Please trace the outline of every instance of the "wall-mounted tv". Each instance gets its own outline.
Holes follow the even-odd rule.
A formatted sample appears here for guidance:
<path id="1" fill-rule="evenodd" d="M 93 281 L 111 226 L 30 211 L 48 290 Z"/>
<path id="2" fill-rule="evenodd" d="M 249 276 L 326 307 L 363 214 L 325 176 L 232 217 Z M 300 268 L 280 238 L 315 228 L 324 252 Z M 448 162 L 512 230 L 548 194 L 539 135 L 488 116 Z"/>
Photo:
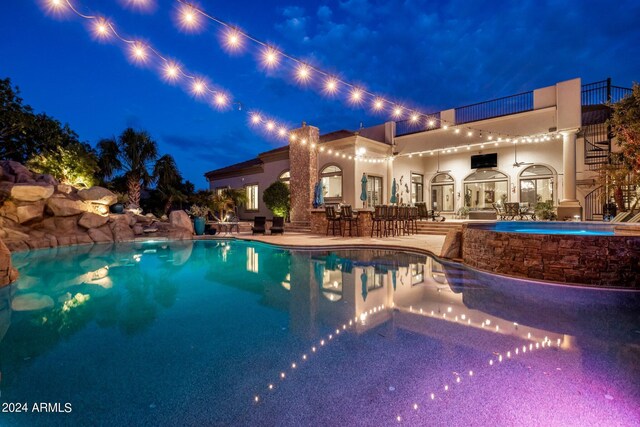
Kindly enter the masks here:
<path id="1" fill-rule="evenodd" d="M 477 169 L 486 168 L 497 167 L 497 153 L 490 153 L 492 154 L 472 155 L 471 158 L 471 169 Z"/>

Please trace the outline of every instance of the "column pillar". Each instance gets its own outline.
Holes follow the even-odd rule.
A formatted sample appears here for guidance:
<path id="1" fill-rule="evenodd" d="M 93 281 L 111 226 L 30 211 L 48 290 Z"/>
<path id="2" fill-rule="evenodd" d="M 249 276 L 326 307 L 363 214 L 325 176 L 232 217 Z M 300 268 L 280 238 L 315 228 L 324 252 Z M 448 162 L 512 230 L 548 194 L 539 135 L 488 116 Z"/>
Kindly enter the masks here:
<path id="1" fill-rule="evenodd" d="M 576 197 L 576 148 L 577 130 L 562 132 L 563 140 L 563 196 L 558 207 L 558 220 L 563 220 L 567 218 L 573 219 L 577 214 L 582 219 L 582 209 Z"/>
<path id="2" fill-rule="evenodd" d="M 387 160 L 386 182 L 387 182 L 385 190 L 385 199 L 384 203 L 388 204 L 390 203 L 391 193 L 391 188 L 393 181 L 393 166 L 394 160 L 389 159 L 391 160 Z"/>
<path id="3" fill-rule="evenodd" d="M 291 210 L 290 216 L 292 222 L 310 222 L 310 210 L 312 206 L 314 194 L 314 187 L 318 178 L 317 167 L 317 153 L 316 149 L 311 147 L 316 147 L 319 141 L 319 130 L 317 127 L 309 126 L 303 123 L 303 126 L 291 132 L 292 136 L 289 147 L 290 174 Z"/>

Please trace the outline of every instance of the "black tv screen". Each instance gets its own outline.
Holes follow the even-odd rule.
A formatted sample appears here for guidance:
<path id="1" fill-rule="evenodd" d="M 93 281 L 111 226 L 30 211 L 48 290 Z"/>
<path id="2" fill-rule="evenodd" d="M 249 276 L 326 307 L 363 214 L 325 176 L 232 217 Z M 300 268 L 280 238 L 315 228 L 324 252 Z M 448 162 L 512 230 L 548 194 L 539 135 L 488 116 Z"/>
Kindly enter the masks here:
<path id="1" fill-rule="evenodd" d="M 492 154 L 474 155 L 471 156 L 471 169 L 477 169 L 486 168 L 497 167 L 497 153 L 490 153 Z"/>

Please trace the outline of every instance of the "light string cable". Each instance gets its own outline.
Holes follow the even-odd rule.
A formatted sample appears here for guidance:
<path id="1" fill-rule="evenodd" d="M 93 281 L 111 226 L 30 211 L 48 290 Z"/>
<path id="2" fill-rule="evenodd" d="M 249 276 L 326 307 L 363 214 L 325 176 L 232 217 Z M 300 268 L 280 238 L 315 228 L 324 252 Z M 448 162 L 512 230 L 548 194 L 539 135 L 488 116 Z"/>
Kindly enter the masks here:
<path id="1" fill-rule="evenodd" d="M 322 92 L 329 96 L 338 94 L 341 86 L 348 90 L 348 102 L 355 106 L 363 105 L 367 99 L 375 113 L 390 112 L 394 120 L 406 119 L 417 127 L 421 121 L 425 119 L 424 126 L 433 131 L 438 123 L 444 131 L 455 127 L 454 132 L 471 137 L 476 133 L 483 134 L 491 141 L 497 134 L 504 139 L 523 137 L 523 135 L 518 135 L 479 129 L 450 122 L 440 118 L 436 113 L 424 113 L 416 109 L 405 107 L 401 103 L 395 102 L 367 90 L 363 87 L 349 82 L 293 56 L 278 48 L 257 38 L 220 18 L 215 16 L 194 4 L 185 0 L 174 0 L 181 6 L 178 11 L 180 24 L 183 29 L 194 30 L 200 26 L 199 15 L 223 27 L 226 32 L 226 45 L 231 50 L 239 49 L 245 39 L 258 45 L 262 50 L 261 56 L 264 64 L 269 68 L 275 68 L 279 63 L 281 58 L 288 60 L 295 64 L 296 80 L 302 84 L 309 82 L 314 73 L 320 76 L 324 79 Z M 460 132 L 460 128 L 464 128 L 467 132 Z"/>
<path id="2" fill-rule="evenodd" d="M 189 93 L 196 98 L 201 99 L 207 95 L 212 101 L 208 103 L 219 110 L 241 103 L 237 101 L 232 102 L 232 98 L 225 91 L 217 89 L 207 83 L 210 79 L 190 72 L 177 61 L 170 59 L 147 42 L 130 38 L 117 31 L 114 23 L 101 15 L 83 13 L 69 0 L 48 0 L 48 6 L 51 11 L 62 12 L 66 9 L 83 19 L 87 21 L 93 22 L 92 31 L 95 38 L 105 41 L 112 36 L 129 47 L 130 58 L 138 65 L 144 65 L 148 63 L 152 54 L 161 62 L 159 68 L 164 82 L 176 84 L 182 78 L 190 82 Z M 292 141 L 296 141 L 297 137 L 289 125 L 285 125 L 283 121 L 274 119 L 263 113 L 253 110 L 246 110 L 249 117 L 248 123 L 254 127 L 258 126 L 269 135 L 274 135 L 282 139 L 288 138 Z M 340 157 L 351 160 L 360 160 L 368 162 L 384 162 L 382 158 L 369 157 L 359 154 L 328 149 L 327 153 L 336 157 Z M 323 152 L 326 148 L 309 141 L 308 148 Z M 300 139 L 301 145 L 308 145 L 306 140 Z"/>

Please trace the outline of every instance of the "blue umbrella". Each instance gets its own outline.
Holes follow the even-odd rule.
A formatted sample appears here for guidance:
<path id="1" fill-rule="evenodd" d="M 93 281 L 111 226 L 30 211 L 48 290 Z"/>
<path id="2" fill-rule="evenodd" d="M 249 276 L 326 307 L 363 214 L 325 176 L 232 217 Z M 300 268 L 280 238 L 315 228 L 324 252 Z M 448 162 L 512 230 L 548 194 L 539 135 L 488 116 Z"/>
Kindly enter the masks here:
<path id="1" fill-rule="evenodd" d="M 397 179 L 393 178 L 391 190 L 391 197 L 389 201 L 392 205 L 393 204 L 397 203 L 396 193 L 397 189 L 396 180 Z"/>
<path id="2" fill-rule="evenodd" d="M 314 275 L 317 282 L 320 287 L 322 287 L 323 283 L 325 267 L 319 262 L 315 262 L 314 265 Z"/>
<path id="3" fill-rule="evenodd" d="M 319 181 L 315 184 L 314 189 L 314 194 L 313 203 L 312 203 L 314 208 L 318 208 L 320 205 L 318 201 L 319 199 L 320 188 L 320 183 Z"/>
<path id="4" fill-rule="evenodd" d="M 365 207 L 367 199 L 367 177 L 365 173 L 363 173 L 361 181 L 362 185 L 361 193 L 360 198 L 363 202 L 363 207 Z"/>
<path id="5" fill-rule="evenodd" d="M 396 275 L 396 270 L 393 270 L 392 273 L 392 281 L 394 292 L 396 289 L 397 280 Z"/>
<path id="6" fill-rule="evenodd" d="M 324 204 L 324 190 L 323 186 L 322 181 L 318 181 L 318 205 L 320 206 Z"/>
<path id="7" fill-rule="evenodd" d="M 367 301 L 366 300 L 368 294 L 367 283 L 367 275 L 365 271 L 363 271 L 362 275 L 361 273 L 362 291 L 363 301 Z"/>

